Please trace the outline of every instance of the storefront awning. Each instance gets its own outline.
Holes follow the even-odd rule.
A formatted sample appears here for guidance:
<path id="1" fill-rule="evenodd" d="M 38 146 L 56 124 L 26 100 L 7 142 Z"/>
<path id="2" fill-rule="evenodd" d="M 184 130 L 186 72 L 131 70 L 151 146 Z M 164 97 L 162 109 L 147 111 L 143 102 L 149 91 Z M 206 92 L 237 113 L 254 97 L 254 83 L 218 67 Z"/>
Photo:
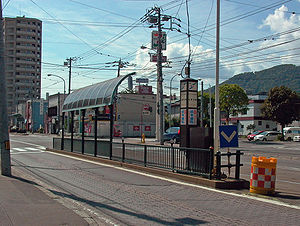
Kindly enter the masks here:
<path id="1" fill-rule="evenodd" d="M 123 76 L 117 77 L 113 79 L 107 80 L 96 84 L 81 88 L 75 91 L 68 95 L 64 102 L 63 107 L 63 112 L 67 112 L 71 111 L 91 108 L 95 108 L 107 105 L 112 105 L 115 98 L 118 86 L 128 77 L 135 74 L 135 72 Z"/>

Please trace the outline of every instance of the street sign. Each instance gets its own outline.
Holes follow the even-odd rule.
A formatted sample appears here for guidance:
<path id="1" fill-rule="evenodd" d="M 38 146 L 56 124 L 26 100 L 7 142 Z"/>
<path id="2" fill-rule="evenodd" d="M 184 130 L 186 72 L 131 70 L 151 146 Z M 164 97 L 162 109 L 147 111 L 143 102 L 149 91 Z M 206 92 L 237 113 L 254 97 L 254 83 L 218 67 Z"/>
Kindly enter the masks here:
<path id="1" fill-rule="evenodd" d="M 157 62 L 158 60 L 158 55 L 156 54 L 151 54 L 150 57 L 150 62 Z M 168 62 L 167 61 L 167 56 L 162 56 L 162 60 L 161 58 L 162 63 Z"/>
<path id="2" fill-rule="evenodd" d="M 149 79 L 147 78 L 136 78 L 136 83 L 149 83 Z"/>
<path id="3" fill-rule="evenodd" d="M 158 31 L 152 31 L 151 47 L 152 50 L 154 50 L 158 48 L 158 38 L 159 36 Z M 161 48 L 162 46 L 161 50 L 166 50 L 166 32 L 161 32 Z"/>
<path id="4" fill-rule="evenodd" d="M 225 126 L 219 126 L 220 145 L 220 148 L 229 147 L 238 147 L 238 135 L 237 126 L 231 125 L 227 125 Z"/>
<path id="5" fill-rule="evenodd" d="M 188 125 L 197 125 L 197 109 L 188 109 L 189 112 L 188 117 Z"/>
<path id="6" fill-rule="evenodd" d="M 180 122 L 181 125 L 186 125 L 186 113 L 187 113 L 186 109 L 181 109 L 180 118 L 181 119 Z"/>

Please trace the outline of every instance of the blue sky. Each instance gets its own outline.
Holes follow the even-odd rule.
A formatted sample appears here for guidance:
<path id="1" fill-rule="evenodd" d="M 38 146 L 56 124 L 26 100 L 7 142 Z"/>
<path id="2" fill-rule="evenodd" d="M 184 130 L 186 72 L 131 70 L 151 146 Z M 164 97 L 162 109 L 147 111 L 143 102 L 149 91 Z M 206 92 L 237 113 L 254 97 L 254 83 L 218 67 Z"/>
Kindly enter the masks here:
<path id="1" fill-rule="evenodd" d="M 3 0 L 3 16 L 8 17 L 25 16 L 43 20 L 42 47 L 42 98 L 47 91 L 51 94 L 64 91 L 62 81 L 53 77 L 46 77 L 50 73 L 64 77 L 68 85 L 68 68 L 62 66 L 66 58 L 73 57 L 77 59 L 73 62 L 72 75 L 72 90 L 106 80 L 115 77 L 117 73 L 117 68 L 108 63 L 120 60 L 130 63 L 128 67 L 121 69 L 121 75 L 134 71 L 138 72 L 135 78 L 149 78 L 156 93 L 156 64 L 149 62 L 149 49 L 140 49 L 142 45 L 150 47 L 151 35 L 150 23 L 140 21 L 148 10 L 155 6 L 161 6 L 164 14 L 180 19 L 181 33 L 175 30 L 171 31 L 167 30 L 167 49 L 163 54 L 167 56 L 170 63 L 163 68 L 164 85 L 169 86 L 170 78 L 180 73 L 188 58 L 189 49 L 187 36 L 188 22 L 186 0 L 163 0 L 159 1 L 141 0 L 31 0 Z M 263 0 L 221 0 L 221 22 L 220 83 L 238 73 L 261 70 L 276 65 L 285 63 L 300 64 L 300 0 Z M 190 25 L 192 58 L 191 71 L 191 77 L 204 79 L 204 88 L 215 84 L 215 51 L 215 24 L 216 0 L 187 0 Z M 180 75 L 174 78 L 174 87 L 179 85 Z M 164 93 L 168 94 L 169 90 L 164 88 Z M 169 23 L 165 22 L 164 27 L 169 27 Z"/>

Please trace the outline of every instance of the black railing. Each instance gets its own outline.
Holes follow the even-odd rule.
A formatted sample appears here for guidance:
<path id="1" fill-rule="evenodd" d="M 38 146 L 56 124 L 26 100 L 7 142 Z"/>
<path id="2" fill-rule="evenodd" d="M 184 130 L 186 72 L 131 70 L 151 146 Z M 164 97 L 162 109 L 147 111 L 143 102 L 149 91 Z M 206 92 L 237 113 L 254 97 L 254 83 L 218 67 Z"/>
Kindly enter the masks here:
<path id="1" fill-rule="evenodd" d="M 238 150 L 237 149 L 236 153 L 229 152 L 223 153 L 222 154 L 219 150 L 216 154 L 216 179 L 220 179 L 222 177 L 221 174 L 221 168 L 228 168 L 229 172 L 232 167 L 235 167 L 235 179 L 240 179 L 240 167 L 244 165 L 240 163 L 240 156 L 244 154 Z M 227 164 L 222 164 L 221 156 L 227 156 L 228 162 Z M 231 156 L 236 156 L 235 163 L 236 164 L 231 164 Z"/>
<path id="2" fill-rule="evenodd" d="M 174 172 L 178 172 L 190 174 L 197 174 L 211 178 L 212 174 L 211 174 L 213 166 L 213 150 L 207 149 L 186 148 L 170 146 L 165 146 L 147 145 L 127 143 L 123 142 L 121 143 L 113 142 L 112 151 L 112 160 L 118 160 L 124 162 L 138 164 L 148 166 L 163 168 L 172 170 Z"/>

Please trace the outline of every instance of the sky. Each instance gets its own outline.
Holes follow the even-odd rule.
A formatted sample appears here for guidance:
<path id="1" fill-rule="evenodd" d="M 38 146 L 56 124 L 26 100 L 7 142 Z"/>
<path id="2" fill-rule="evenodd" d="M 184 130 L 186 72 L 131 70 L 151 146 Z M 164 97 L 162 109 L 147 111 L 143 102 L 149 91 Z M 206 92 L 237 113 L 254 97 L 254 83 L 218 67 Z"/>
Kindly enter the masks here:
<path id="1" fill-rule="evenodd" d="M 170 20 L 163 22 L 163 30 L 167 35 L 167 45 L 163 55 L 167 57 L 168 62 L 163 64 L 164 93 L 169 94 L 170 81 L 173 77 L 172 88 L 179 87 L 179 81 L 185 77 L 183 68 L 185 67 L 190 55 L 191 63 L 191 77 L 203 81 L 205 89 L 215 85 L 216 7 L 217 0 L 97 0 L 3 0 L 3 17 L 10 17 L 22 16 L 40 19 L 43 25 L 42 32 L 42 97 L 45 97 L 47 92 L 51 95 L 63 91 L 63 81 L 55 77 L 48 77 L 47 74 L 55 74 L 65 79 L 67 91 L 69 68 L 63 65 L 66 59 L 72 57 L 72 69 L 71 90 L 73 90 L 117 77 L 117 63 L 120 59 L 126 65 L 120 70 L 121 76 L 136 71 L 133 81 L 137 78 L 148 78 L 156 94 L 156 63 L 150 61 L 150 53 L 156 53 L 151 48 L 151 32 L 158 28 L 150 28 L 146 15 L 153 7 L 160 7 L 162 14 L 172 18 L 172 30 L 170 30 Z M 300 65 L 300 0 L 221 0 L 220 35 L 220 83 L 239 73 L 263 70 L 279 64 L 291 64 Z M 123 82 L 122 89 L 126 88 L 127 84 Z M 177 89 L 171 92 L 179 92 Z"/>

